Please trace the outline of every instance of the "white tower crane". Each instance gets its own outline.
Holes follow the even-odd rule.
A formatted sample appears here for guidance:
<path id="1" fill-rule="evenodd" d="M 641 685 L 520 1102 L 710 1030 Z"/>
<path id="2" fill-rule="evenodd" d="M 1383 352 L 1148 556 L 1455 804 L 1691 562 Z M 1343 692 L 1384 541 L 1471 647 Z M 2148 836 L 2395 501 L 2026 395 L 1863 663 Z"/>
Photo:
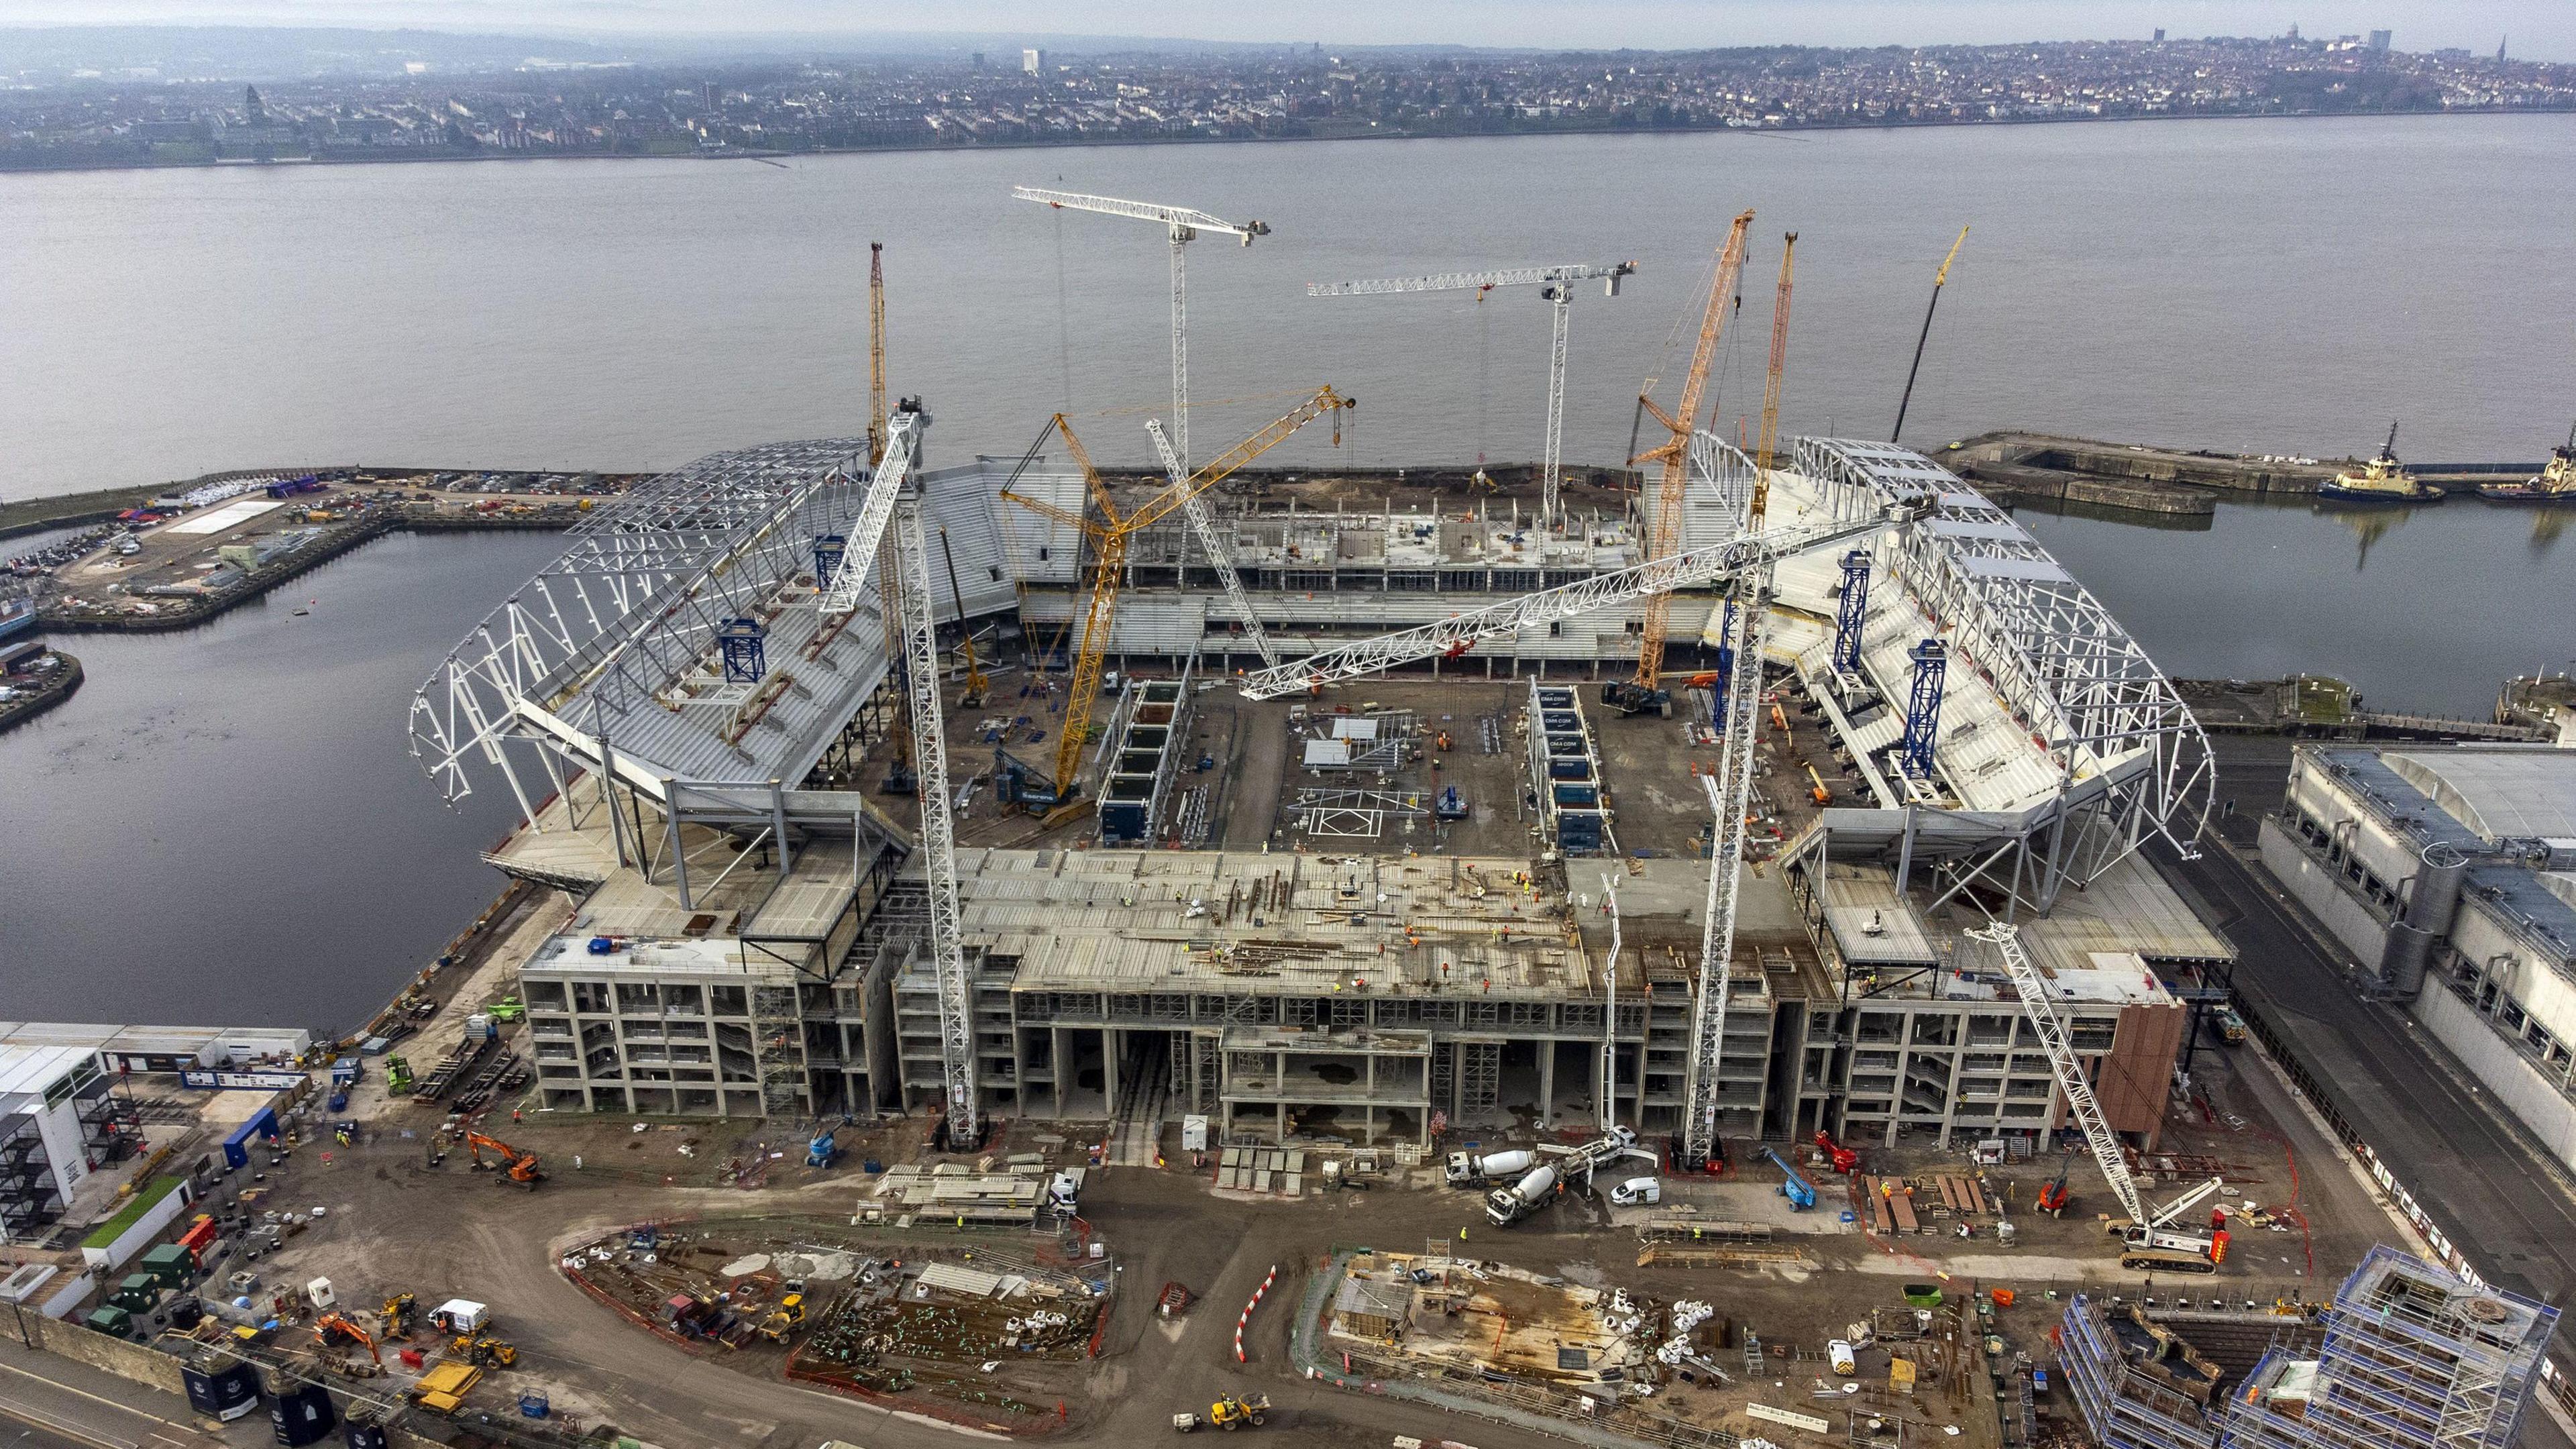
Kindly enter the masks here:
<path id="1" fill-rule="evenodd" d="M 883 551 L 893 576 L 896 621 L 903 650 L 917 796 L 921 818 L 919 843 L 930 903 L 930 953 L 938 994 L 948 1140 L 969 1145 L 981 1139 L 975 1084 L 970 991 L 963 954 L 937 644 L 919 489 L 911 475 L 930 416 L 907 399 L 890 419 L 884 449 L 856 519 L 846 531 L 842 563 L 818 594 L 817 607 L 826 613 L 854 611 L 890 530 L 892 547 Z"/>
<path id="2" fill-rule="evenodd" d="M 1558 517 L 1557 497 L 1561 479 L 1562 422 L 1571 299 L 1577 282 L 1603 280 L 1605 295 L 1617 296 L 1622 278 L 1635 272 L 1638 264 L 1633 261 L 1604 266 L 1579 264 L 1335 283 L 1309 283 L 1310 298 L 1474 289 L 1480 294 L 1502 286 L 1539 285 L 1542 297 L 1552 303 L 1553 321 L 1542 480 L 1543 522 L 1552 525 Z"/>
<path id="3" fill-rule="evenodd" d="M 1728 643 L 1732 663 L 1716 716 L 1724 731 L 1718 772 L 1702 776 L 1713 812 L 1711 866 L 1706 903 L 1700 977 L 1686 1077 L 1681 1159 L 1686 1168 L 1703 1168 L 1717 1149 L 1718 1097 L 1725 1017 L 1731 1001 L 1731 963 L 1762 690 L 1761 652 L 1768 633 L 1769 566 L 1767 562 L 1748 577 L 1745 606 L 1734 611 Z"/>
<path id="4" fill-rule="evenodd" d="M 1271 228 L 1261 221 L 1231 222 L 1195 209 L 1016 185 L 1013 197 L 1055 207 L 1163 223 L 1168 232 L 1172 317 L 1173 443 L 1186 477 L 1189 461 L 1185 267 L 1184 246 L 1203 231 L 1235 236 L 1247 248 L 1256 237 L 1268 234 Z"/>
<path id="5" fill-rule="evenodd" d="M 2037 969 L 2017 940 L 2017 927 L 2004 921 L 1966 932 L 1967 936 L 1995 945 L 2015 987 L 2026 1016 L 2040 1038 L 2072 1115 L 2112 1190 L 2129 1216 L 2110 1227 L 2124 1238 L 2123 1267 L 2209 1274 L 2218 1264 L 2211 1233 L 2173 1226 L 2181 1214 L 2222 1189 L 2222 1179 L 2212 1178 L 2150 1217 L 2126 1163 L 2121 1143 L 2108 1122 Z"/>

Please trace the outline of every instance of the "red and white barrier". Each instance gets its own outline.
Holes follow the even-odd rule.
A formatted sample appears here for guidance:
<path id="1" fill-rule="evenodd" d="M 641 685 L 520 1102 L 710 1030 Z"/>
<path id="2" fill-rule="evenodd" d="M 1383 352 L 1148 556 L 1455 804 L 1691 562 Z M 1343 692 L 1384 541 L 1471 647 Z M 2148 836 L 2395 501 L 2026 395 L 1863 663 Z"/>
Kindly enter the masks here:
<path id="1" fill-rule="evenodd" d="M 1259 1304 L 1275 1281 L 1277 1268 L 1274 1264 L 1239 1316 L 1234 1338 L 1234 1350 L 1238 1363 L 1247 1362 L 1243 1338 L 1251 1313 Z"/>

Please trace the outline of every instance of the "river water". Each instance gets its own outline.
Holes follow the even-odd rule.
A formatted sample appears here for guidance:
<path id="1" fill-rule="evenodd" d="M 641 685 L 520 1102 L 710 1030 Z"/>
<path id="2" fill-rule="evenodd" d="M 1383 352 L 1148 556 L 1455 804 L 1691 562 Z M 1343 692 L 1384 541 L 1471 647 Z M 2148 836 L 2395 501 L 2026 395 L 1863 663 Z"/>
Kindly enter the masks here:
<path id="1" fill-rule="evenodd" d="M 1567 456 L 1602 461 L 1624 452 L 1641 377 L 1677 378 L 1690 342 L 1674 330 L 1733 211 L 1759 208 L 1743 318 L 1721 352 L 1714 413 L 1729 431 L 1757 407 L 1781 230 L 1801 231 L 1784 430 L 1885 435 L 1934 267 L 1962 222 L 1975 224 L 1942 308 L 1906 433 L 1919 446 L 2003 425 L 2248 451 L 2367 452 L 2394 416 L 2419 460 L 2538 459 L 2576 408 L 2573 116 L 2040 126 L 1871 132 L 1044 150 L 742 162 L 551 162 L 0 176 L 0 497 L 160 481 L 233 466 L 340 461 L 648 469 L 738 444 L 862 427 L 866 241 L 887 243 L 891 379 L 938 414 L 931 456 L 1018 452 L 1051 409 L 1068 408 L 1104 460 L 1146 457 L 1141 411 L 1169 395 L 1166 247 L 1156 228 L 1010 201 L 1014 182 L 1173 200 L 1275 228 L 1248 250 L 1212 237 L 1189 248 L 1195 452 L 1203 458 L 1325 380 L 1364 400 L 1342 455 L 1359 462 L 1537 455 L 1546 309 L 1528 290 L 1310 301 L 1303 282 L 1561 261 L 1640 261 L 1621 298 L 1576 301 Z M 353 1024 L 464 922 L 500 883 L 473 855 L 507 824 L 490 793 L 448 815 L 401 750 L 407 691 L 554 543 L 509 536 L 382 540 L 260 607 L 183 637 L 74 639 L 92 678 L 72 704 L 0 741 L 0 1016 Z M 2250 677 L 2310 668 L 2348 676 L 2378 705 L 2482 714 L 2501 676 L 2575 655 L 2576 578 L 2546 519 L 2458 500 L 2405 515 L 2230 503 L 2196 531 L 2032 513 L 2028 521 L 2174 673 Z M 1301 435 L 1276 457 L 1318 460 L 1331 441 Z"/>
<path id="2" fill-rule="evenodd" d="M 389 535 L 319 568 L 266 598 L 186 634 L 58 636 L 84 662 L 85 684 L 68 702 L 0 737 L 0 1001 L 11 1019 L 297 1025 L 343 1030 L 364 1020 L 500 889 L 503 880 L 477 858 L 516 818 L 501 796 L 489 791 L 448 812 L 405 752 L 404 724 L 411 688 L 479 617 L 562 545 L 554 535 Z"/>

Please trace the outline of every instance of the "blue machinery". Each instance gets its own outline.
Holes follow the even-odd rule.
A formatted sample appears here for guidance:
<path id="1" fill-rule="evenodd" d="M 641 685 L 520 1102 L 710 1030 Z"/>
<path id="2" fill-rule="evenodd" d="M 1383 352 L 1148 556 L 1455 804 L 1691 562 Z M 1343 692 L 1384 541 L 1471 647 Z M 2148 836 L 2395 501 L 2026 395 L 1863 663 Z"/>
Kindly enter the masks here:
<path id="1" fill-rule="evenodd" d="M 846 538 L 841 533 L 818 534 L 812 543 L 818 589 L 826 586 L 838 573 L 846 552 Z"/>
<path id="2" fill-rule="evenodd" d="M 1780 1190 L 1796 1210 L 1812 1209 L 1818 1200 L 1815 1188 L 1788 1162 L 1766 1144 L 1760 1149 L 1764 1157 L 1786 1175 Z"/>
<path id="3" fill-rule="evenodd" d="M 1911 778 L 1928 779 L 1932 774 L 1934 745 L 1946 672 L 1947 649 L 1938 639 L 1925 639 L 1908 653 L 1915 666 L 1899 750 L 1902 769 Z"/>
<path id="4" fill-rule="evenodd" d="M 738 617 L 727 620 L 716 632 L 722 657 L 724 681 L 728 683 L 759 683 L 766 674 L 765 643 L 767 628 L 757 618 Z"/>
<path id="5" fill-rule="evenodd" d="M 1871 557 L 1866 551 L 1856 549 L 1846 553 L 1841 560 L 1843 581 L 1838 608 L 1832 666 L 1837 673 L 1857 674 L 1859 670 L 1866 613 L 1868 583 L 1871 569 Z"/>

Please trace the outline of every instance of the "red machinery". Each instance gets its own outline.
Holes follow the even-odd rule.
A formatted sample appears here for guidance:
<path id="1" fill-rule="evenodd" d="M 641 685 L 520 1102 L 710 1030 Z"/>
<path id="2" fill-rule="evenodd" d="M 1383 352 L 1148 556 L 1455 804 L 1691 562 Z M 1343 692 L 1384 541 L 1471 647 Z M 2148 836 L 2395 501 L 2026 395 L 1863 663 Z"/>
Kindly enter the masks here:
<path id="1" fill-rule="evenodd" d="M 2055 1217 L 2061 1217 L 2069 1201 L 2068 1182 L 2074 1152 L 2071 1148 L 2062 1162 L 2059 1173 L 2043 1185 L 2037 1200 L 2037 1207 Z"/>
<path id="2" fill-rule="evenodd" d="M 1825 1155 L 1831 1170 L 1847 1175 L 1856 1171 L 1859 1164 L 1859 1155 L 1855 1149 L 1839 1144 L 1830 1132 L 1819 1129 L 1814 1138 L 1814 1143 Z"/>

